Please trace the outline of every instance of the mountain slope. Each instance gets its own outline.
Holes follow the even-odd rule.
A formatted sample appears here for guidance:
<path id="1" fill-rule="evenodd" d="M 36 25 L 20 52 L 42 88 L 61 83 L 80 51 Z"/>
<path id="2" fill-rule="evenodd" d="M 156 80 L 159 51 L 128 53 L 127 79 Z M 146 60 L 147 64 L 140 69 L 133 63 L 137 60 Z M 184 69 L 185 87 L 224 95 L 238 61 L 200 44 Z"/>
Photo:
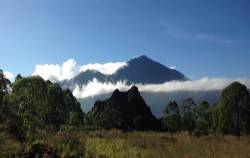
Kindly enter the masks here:
<path id="1" fill-rule="evenodd" d="M 137 88 L 138 87 L 133 86 L 129 91 L 125 92 L 121 92 L 117 89 L 113 92 L 112 96 L 108 99 L 103 101 L 96 101 L 92 110 L 88 114 L 89 119 L 95 126 L 103 128 L 113 128 L 126 129 L 128 128 L 140 130 L 155 130 L 160 128 L 160 124 L 159 120 L 154 117 L 150 109 L 146 104 L 144 100 L 141 96 Z"/>

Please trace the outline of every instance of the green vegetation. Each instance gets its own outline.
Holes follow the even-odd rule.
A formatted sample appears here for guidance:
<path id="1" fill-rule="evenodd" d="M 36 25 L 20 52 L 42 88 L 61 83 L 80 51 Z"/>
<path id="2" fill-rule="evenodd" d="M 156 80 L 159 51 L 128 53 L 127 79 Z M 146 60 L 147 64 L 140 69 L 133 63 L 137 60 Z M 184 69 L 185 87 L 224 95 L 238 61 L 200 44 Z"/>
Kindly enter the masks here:
<path id="1" fill-rule="evenodd" d="M 250 153 L 250 138 L 246 136 L 242 136 L 242 138 L 238 139 L 232 135 L 228 135 L 223 138 L 218 138 L 211 135 L 199 137 L 190 137 L 190 135 L 186 133 L 180 133 L 178 132 L 172 137 L 170 133 L 147 132 L 140 132 L 136 131 L 132 132 L 124 132 L 116 130 L 102 130 L 88 131 L 76 131 L 72 133 L 64 132 L 60 132 L 52 133 L 44 131 L 41 131 L 36 134 L 36 141 L 29 142 L 24 145 L 7 135 L 2 133 L 0 135 L 1 146 L 0 147 L 0 152 L 2 157 L 18 157 L 19 153 L 37 152 L 36 157 L 43 155 L 54 157 L 84 157 L 88 158 L 95 157 L 107 158 L 111 157 L 118 158 L 139 158 L 137 157 L 148 158 L 154 157 L 159 158 L 170 158 L 175 157 L 186 158 L 194 158 L 198 157 L 211 158 L 220 158 L 237 157 L 241 158 L 249 157 Z"/>
<path id="2" fill-rule="evenodd" d="M 170 102 L 166 107 L 163 112 L 164 112 L 164 116 L 162 121 L 164 125 L 164 129 L 172 133 L 176 132 L 181 130 L 181 116 L 179 112 L 179 108 L 177 103 L 174 101 L 172 102 Z"/>
<path id="3" fill-rule="evenodd" d="M 58 84 L 43 80 L 40 76 L 23 77 L 19 74 L 13 83 L 6 79 L 2 70 L 0 70 L 0 152 L 2 157 L 96 157 L 224 157 L 249 157 L 250 141 L 250 97 L 247 87 L 238 82 L 234 82 L 227 87 L 222 92 L 220 102 L 212 105 L 205 101 L 197 104 L 190 98 L 185 99 L 180 106 L 174 101 L 170 102 L 163 110 L 163 117 L 159 119 L 155 118 L 138 91 L 137 87 L 133 86 L 128 92 L 122 92 L 115 90 L 113 94 L 109 99 L 102 101 L 96 101 L 93 109 L 89 113 L 85 115 L 81 108 L 80 104 L 73 95 L 69 89 L 63 90 Z"/>
<path id="4" fill-rule="evenodd" d="M 246 87 L 238 82 L 234 82 L 231 84 L 222 91 L 220 107 L 221 112 L 220 117 L 219 127 L 222 133 L 224 134 L 228 134 L 228 133 L 237 135 L 238 137 L 242 134 L 241 133 L 245 134 L 249 134 L 250 130 L 250 109 L 249 92 Z"/>
<path id="5" fill-rule="evenodd" d="M 131 158 L 142 157 L 149 158 L 154 157 L 158 158 L 165 157 L 163 158 L 180 157 L 180 158 L 191 157 L 219 158 L 228 157 L 249 157 L 250 152 L 249 150 L 250 146 L 249 142 L 250 138 L 246 136 L 239 140 L 232 136 L 227 136 L 223 139 L 221 138 L 217 138 L 211 135 L 197 138 L 195 137 L 191 137 L 187 134 L 183 133 L 176 133 L 173 138 L 169 133 L 143 132 L 137 132 L 123 133 L 119 131 L 114 131 L 112 130 L 107 132 L 105 131 L 97 131 L 91 134 L 91 138 L 87 138 L 87 145 L 88 147 L 87 152 L 94 157 L 127 157 Z"/>

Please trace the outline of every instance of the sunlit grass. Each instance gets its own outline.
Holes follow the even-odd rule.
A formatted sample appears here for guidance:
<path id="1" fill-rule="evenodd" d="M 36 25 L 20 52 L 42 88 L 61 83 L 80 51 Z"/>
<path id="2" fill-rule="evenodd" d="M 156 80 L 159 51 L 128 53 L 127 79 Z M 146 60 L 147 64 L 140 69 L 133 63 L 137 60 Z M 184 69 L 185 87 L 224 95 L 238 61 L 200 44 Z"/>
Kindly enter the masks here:
<path id="1" fill-rule="evenodd" d="M 0 151 L 3 157 L 18 157 L 18 153 L 23 149 L 26 151 L 30 150 L 34 144 L 43 144 L 52 147 L 54 154 L 61 157 L 77 157 L 82 156 L 86 157 L 113 158 L 188 158 L 198 158 L 202 157 L 207 158 L 245 158 L 250 157 L 250 137 L 246 136 L 242 136 L 239 140 L 236 136 L 225 136 L 225 138 L 212 136 L 214 135 L 204 136 L 199 138 L 193 137 L 185 133 L 177 133 L 172 136 L 170 133 L 144 132 L 124 132 L 117 130 L 111 130 L 109 131 L 102 130 L 98 131 L 81 131 L 68 133 L 62 132 L 51 133 L 43 131 L 40 131 L 36 136 L 37 140 L 23 144 L 20 143 L 4 133 L 0 133 Z"/>
<path id="2" fill-rule="evenodd" d="M 117 131 L 113 130 L 108 132 L 99 132 L 96 137 L 89 137 L 87 140 L 88 151 L 95 156 L 110 157 L 143 157 L 147 158 L 151 157 L 182 158 L 196 158 L 203 157 L 207 158 L 216 157 L 220 158 L 227 157 L 245 157 L 243 158 L 250 157 L 250 138 L 245 136 L 238 140 L 235 136 L 227 136 L 223 139 L 221 138 L 217 138 L 211 135 L 204 137 L 197 138 L 195 137 L 191 137 L 187 134 L 183 133 L 176 133 L 173 137 L 168 133 L 144 132 L 140 132 L 122 133 L 121 131 Z"/>

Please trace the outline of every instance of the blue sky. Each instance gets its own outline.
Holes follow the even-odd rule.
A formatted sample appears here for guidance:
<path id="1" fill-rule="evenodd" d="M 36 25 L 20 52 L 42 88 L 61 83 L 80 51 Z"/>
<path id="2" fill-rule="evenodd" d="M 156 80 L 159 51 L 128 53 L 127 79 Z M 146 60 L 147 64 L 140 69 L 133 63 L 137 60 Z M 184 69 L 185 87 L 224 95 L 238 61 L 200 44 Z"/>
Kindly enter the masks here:
<path id="1" fill-rule="evenodd" d="M 8 71 L 16 75 L 20 73 L 25 76 L 30 75 L 34 72 L 37 64 L 61 64 L 69 59 L 74 59 L 78 64 L 82 65 L 90 63 L 103 63 L 129 60 L 130 58 L 144 54 L 153 59 L 167 66 L 174 65 L 180 71 L 189 77 L 194 80 L 199 79 L 206 76 L 212 78 L 250 78 L 250 7 L 250 0 L 174 0 L 170 1 L 166 0 L 38 0 L 0 0 L 0 53 L 1 57 L 0 68 Z"/>

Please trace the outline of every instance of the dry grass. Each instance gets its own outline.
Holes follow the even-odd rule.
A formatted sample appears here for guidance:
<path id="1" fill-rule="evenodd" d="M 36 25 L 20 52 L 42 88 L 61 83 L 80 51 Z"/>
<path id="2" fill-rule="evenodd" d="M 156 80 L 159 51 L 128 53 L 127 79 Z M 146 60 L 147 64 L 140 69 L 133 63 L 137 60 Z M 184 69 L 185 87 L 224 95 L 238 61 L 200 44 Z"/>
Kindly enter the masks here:
<path id="1" fill-rule="evenodd" d="M 207 158 L 235 158 L 240 157 L 245 158 L 250 157 L 250 137 L 242 137 L 238 140 L 235 136 L 226 136 L 224 139 L 220 138 L 218 139 L 211 135 L 209 136 L 197 138 L 188 136 L 190 135 L 183 133 L 174 134 L 173 139 L 169 133 L 142 132 L 123 133 L 120 131 L 113 130 L 108 132 L 102 131 L 97 132 L 89 136 L 87 140 L 87 150 L 92 156 L 101 157 L 125 157 L 137 158 L 141 157 L 150 158 L 198 158 L 202 157 Z"/>
<path id="2" fill-rule="evenodd" d="M 234 136 L 226 136 L 224 139 L 215 137 L 211 135 L 198 138 L 192 137 L 185 133 L 178 133 L 173 135 L 173 137 L 168 133 L 144 132 L 124 132 L 117 130 L 112 130 L 108 131 L 84 131 L 69 133 L 54 133 L 40 132 L 37 136 L 37 141 L 26 143 L 25 148 L 27 150 L 33 145 L 31 144 L 39 143 L 51 146 L 58 156 L 63 157 L 77 157 L 81 156 L 95 158 L 93 157 L 106 158 L 198 158 L 202 157 L 207 158 L 250 158 L 250 137 L 246 136 L 242 136 L 239 140 Z M 0 133 L 0 149 L 1 157 L 17 157 L 18 154 L 24 146 L 4 133 Z"/>

